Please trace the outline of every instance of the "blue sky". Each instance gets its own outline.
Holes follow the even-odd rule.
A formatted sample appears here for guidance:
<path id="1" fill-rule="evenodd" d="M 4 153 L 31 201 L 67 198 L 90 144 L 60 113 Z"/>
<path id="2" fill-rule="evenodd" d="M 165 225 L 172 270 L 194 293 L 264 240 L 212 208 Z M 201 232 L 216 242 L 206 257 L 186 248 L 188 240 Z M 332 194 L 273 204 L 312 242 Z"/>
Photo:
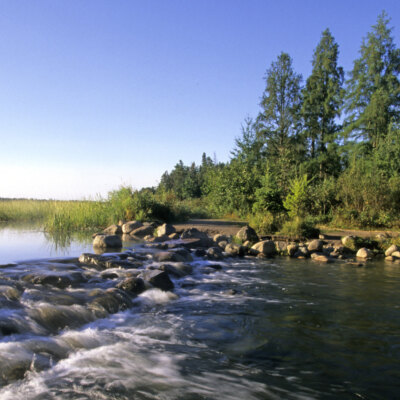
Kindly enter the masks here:
<path id="1" fill-rule="evenodd" d="M 353 0 L 342 1 L 294 0 L 290 1 L 248 0 L 34 0 L 0 0 L 0 197 L 18 197 L 75 199 L 101 196 L 125 183 L 136 188 L 156 185 L 162 173 L 172 168 L 181 158 L 184 163 L 200 162 L 203 151 L 221 161 L 227 161 L 245 117 L 257 115 L 266 71 L 281 51 L 289 52 L 294 61 L 294 68 L 306 78 L 311 70 L 311 57 L 323 30 L 329 27 L 340 47 L 340 63 L 348 72 L 358 54 L 361 42 L 383 9 L 390 15 L 397 47 L 399 43 L 400 0 L 365 1 Z"/>

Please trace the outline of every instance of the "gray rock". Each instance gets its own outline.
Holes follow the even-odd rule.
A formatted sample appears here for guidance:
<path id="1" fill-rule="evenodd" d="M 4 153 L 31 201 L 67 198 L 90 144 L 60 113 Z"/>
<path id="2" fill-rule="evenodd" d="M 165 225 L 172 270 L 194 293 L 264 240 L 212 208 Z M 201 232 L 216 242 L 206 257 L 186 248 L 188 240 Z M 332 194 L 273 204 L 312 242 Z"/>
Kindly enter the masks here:
<path id="1" fill-rule="evenodd" d="M 186 261 L 184 256 L 172 251 L 163 251 L 161 252 L 155 253 L 153 257 L 154 261 L 161 262 L 182 262 Z"/>
<path id="2" fill-rule="evenodd" d="M 298 245 L 296 244 L 289 244 L 287 247 L 287 253 L 290 257 L 294 257 L 298 249 Z"/>
<path id="3" fill-rule="evenodd" d="M 122 227 L 122 232 L 128 234 L 129 234 L 133 231 L 143 226 L 143 224 L 139 221 L 130 221 L 128 222 L 123 224 Z"/>
<path id="4" fill-rule="evenodd" d="M 357 251 L 356 256 L 358 258 L 370 258 L 372 256 L 372 252 L 368 249 L 364 247 L 362 248 L 361 248 Z"/>
<path id="5" fill-rule="evenodd" d="M 191 265 L 183 263 L 174 263 L 174 265 L 169 264 L 165 264 L 161 265 L 159 269 L 166 272 L 170 275 L 172 275 L 178 278 L 184 277 L 192 272 L 192 268 Z"/>
<path id="6" fill-rule="evenodd" d="M 315 261 L 325 263 L 329 263 L 333 261 L 331 258 L 324 254 L 314 252 L 314 253 L 311 254 L 311 259 Z"/>
<path id="7" fill-rule="evenodd" d="M 114 224 L 113 224 L 103 230 L 103 233 L 107 235 L 111 235 L 122 234 L 122 230 L 121 226 Z"/>
<path id="8" fill-rule="evenodd" d="M 385 256 L 390 256 L 395 252 L 400 251 L 400 248 L 396 245 L 391 245 L 385 252 Z"/>
<path id="9" fill-rule="evenodd" d="M 156 230 L 156 236 L 167 236 L 176 232 L 176 231 L 174 226 L 170 224 L 164 223 L 163 225 L 159 226 Z"/>
<path id="10" fill-rule="evenodd" d="M 239 230 L 235 236 L 235 237 L 243 242 L 248 241 L 252 242 L 253 243 L 260 241 L 259 240 L 258 236 L 254 229 L 249 226 L 245 226 Z"/>
<path id="11" fill-rule="evenodd" d="M 321 252 L 323 248 L 323 241 L 318 239 L 313 239 L 315 240 L 310 241 L 307 247 L 307 248 L 310 253 L 313 252 Z"/>
<path id="12" fill-rule="evenodd" d="M 252 246 L 252 249 L 258 251 L 268 257 L 273 255 L 277 253 L 276 252 L 275 243 L 271 240 L 265 240 L 260 242 L 259 242 Z"/>
<path id="13" fill-rule="evenodd" d="M 137 295 L 145 291 L 145 284 L 142 278 L 130 277 L 128 278 L 127 278 L 121 282 L 116 286 L 117 288 L 129 293 L 133 295 Z"/>
<path id="14" fill-rule="evenodd" d="M 284 241 L 275 241 L 275 247 L 278 254 L 282 255 L 286 255 L 287 253 L 288 243 Z"/>
<path id="15" fill-rule="evenodd" d="M 223 256 L 222 251 L 220 247 L 212 247 L 208 249 L 206 253 L 208 259 L 213 260 L 222 260 L 223 258 Z"/>
<path id="16" fill-rule="evenodd" d="M 145 270 L 147 271 L 143 271 L 142 275 L 144 279 L 148 281 L 151 285 L 162 290 L 167 291 L 171 290 L 175 287 L 173 283 L 170 279 L 168 275 L 165 271 L 155 270 Z"/>
<path id="17" fill-rule="evenodd" d="M 230 256 L 244 256 L 245 252 L 245 250 L 244 246 L 232 243 L 229 243 L 225 248 L 225 252 Z"/>
<path id="18" fill-rule="evenodd" d="M 228 236 L 221 234 L 216 234 L 215 236 L 214 234 L 213 241 L 218 244 L 219 243 L 223 241 L 228 242 L 229 242 L 230 238 Z"/>
<path id="19" fill-rule="evenodd" d="M 121 248 L 122 246 L 122 241 L 120 236 L 116 235 L 97 235 L 94 239 L 93 243 L 93 247 L 102 248 Z"/>
<path id="20" fill-rule="evenodd" d="M 154 228 L 152 225 L 145 225 L 147 226 L 142 226 L 138 228 L 131 231 L 130 234 L 132 236 L 140 237 L 144 237 L 147 235 L 152 235 Z"/>
<path id="21" fill-rule="evenodd" d="M 400 251 L 395 251 L 391 253 L 391 256 L 395 259 L 400 259 Z"/>

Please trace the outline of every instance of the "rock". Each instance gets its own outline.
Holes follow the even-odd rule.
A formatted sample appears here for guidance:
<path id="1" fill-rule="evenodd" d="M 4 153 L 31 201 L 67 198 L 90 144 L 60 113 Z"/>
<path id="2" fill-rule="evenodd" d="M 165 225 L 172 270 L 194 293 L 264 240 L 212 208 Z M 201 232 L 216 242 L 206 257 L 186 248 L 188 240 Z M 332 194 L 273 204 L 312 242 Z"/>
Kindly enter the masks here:
<path id="1" fill-rule="evenodd" d="M 122 246 L 122 241 L 120 236 L 116 235 L 97 235 L 94 239 L 93 243 L 93 247 L 102 248 L 121 248 Z"/>
<path id="2" fill-rule="evenodd" d="M 168 235 L 169 239 L 174 240 L 180 239 L 178 238 L 180 237 L 179 234 L 177 232 L 173 232 L 175 233 L 170 233 L 172 234 Z"/>
<path id="3" fill-rule="evenodd" d="M 200 249 L 196 249 L 194 253 L 195 256 L 198 257 L 204 257 L 206 255 L 206 251 L 205 249 L 199 248 Z"/>
<path id="4" fill-rule="evenodd" d="M 396 259 L 395 258 L 391 256 L 386 256 L 385 259 L 385 261 L 392 262 Z"/>
<path id="5" fill-rule="evenodd" d="M 187 249 L 183 248 L 176 248 L 171 251 L 181 256 L 185 259 L 185 261 L 189 262 L 193 261 L 193 258 L 191 254 Z"/>
<path id="6" fill-rule="evenodd" d="M 128 234 L 129 234 L 133 231 L 143 226 L 143 224 L 139 221 L 130 221 L 128 222 L 123 224 L 122 227 L 122 232 Z"/>
<path id="7" fill-rule="evenodd" d="M 191 229 L 186 229 L 182 232 L 181 237 L 181 239 L 186 239 L 184 240 L 191 239 L 196 239 L 201 240 L 201 247 L 207 247 L 212 246 L 213 242 L 211 238 L 204 232 L 200 231 L 195 228 L 189 228 Z"/>
<path id="8" fill-rule="evenodd" d="M 356 256 L 358 258 L 370 258 L 372 256 L 372 252 L 368 249 L 364 247 L 362 248 L 361 248 L 357 251 Z"/>
<path id="9" fill-rule="evenodd" d="M 229 242 L 227 241 L 220 241 L 219 243 L 218 241 L 218 245 L 221 249 L 225 249 L 226 245 L 227 246 Z"/>
<path id="10" fill-rule="evenodd" d="M 303 259 L 308 257 L 309 256 L 309 252 L 306 246 L 298 246 L 298 248 L 294 255 L 294 257 Z"/>
<path id="11" fill-rule="evenodd" d="M 129 293 L 130 294 L 137 295 L 145 291 L 145 284 L 142 278 L 131 277 L 127 278 L 121 282 L 116 286 L 117 288 Z"/>
<path id="12" fill-rule="evenodd" d="M 275 243 L 271 240 L 267 240 L 256 243 L 255 245 L 253 245 L 251 249 L 256 250 L 268 257 L 274 255 L 276 252 Z"/>
<path id="13" fill-rule="evenodd" d="M 313 252 L 321 252 L 323 248 L 323 241 L 318 239 L 313 239 L 315 240 L 310 241 L 307 247 L 307 249 L 310 253 Z"/>
<path id="14" fill-rule="evenodd" d="M 152 235 L 154 230 L 154 227 L 151 225 L 145 225 L 131 231 L 130 234 L 131 236 L 144 237 L 147 235 Z"/>
<path id="15" fill-rule="evenodd" d="M 147 239 L 145 237 L 145 240 L 151 243 L 160 243 L 165 242 L 171 239 L 168 236 L 164 235 L 161 236 L 151 237 Z"/>
<path id="16" fill-rule="evenodd" d="M 167 291 L 171 290 L 175 287 L 173 283 L 170 279 L 168 275 L 165 271 L 155 270 L 147 270 L 142 273 L 143 278 L 148 281 L 151 285 L 162 290 Z"/>
<path id="17" fill-rule="evenodd" d="M 174 276 L 178 278 L 185 276 L 191 273 L 192 273 L 192 269 L 191 265 L 183 263 L 176 263 L 173 265 L 169 264 L 165 264 L 161 265 L 159 269 L 168 273 L 169 274 Z"/>
<path id="18" fill-rule="evenodd" d="M 287 254 L 288 243 L 284 241 L 275 241 L 275 247 L 278 254 L 283 255 Z"/>
<path id="19" fill-rule="evenodd" d="M 341 238 L 342 243 L 346 248 L 352 250 L 350 251 L 356 252 L 358 248 L 358 238 L 354 236 L 346 236 Z"/>
<path id="20" fill-rule="evenodd" d="M 288 245 L 287 246 L 287 252 L 290 257 L 293 257 L 296 253 L 298 249 L 298 245 L 296 244 L 290 244 Z"/>
<path id="21" fill-rule="evenodd" d="M 132 303 L 129 297 L 123 291 L 116 288 L 108 289 L 108 290 L 97 295 L 97 297 L 89 304 L 89 308 L 101 312 L 104 310 L 111 314 L 128 309 L 128 308 L 132 307 Z"/>
<path id="22" fill-rule="evenodd" d="M 111 235 L 122 234 L 122 230 L 121 226 L 114 224 L 113 224 L 103 230 L 103 233 L 107 235 Z"/>
<path id="23" fill-rule="evenodd" d="M 311 259 L 318 262 L 329 263 L 333 261 L 329 257 L 324 254 L 314 252 L 314 253 L 311 254 Z"/>
<path id="24" fill-rule="evenodd" d="M 229 256 L 244 256 L 245 250 L 246 249 L 242 246 L 237 244 L 229 243 L 225 248 L 224 252 L 225 251 Z"/>
<path id="25" fill-rule="evenodd" d="M 216 234 L 215 236 L 214 234 L 213 241 L 218 244 L 219 243 L 223 241 L 229 242 L 229 237 L 225 235 L 221 234 Z"/>
<path id="26" fill-rule="evenodd" d="M 220 247 L 212 247 L 208 249 L 206 253 L 208 259 L 213 260 L 222 260 L 223 258 L 223 256 L 222 251 Z"/>
<path id="27" fill-rule="evenodd" d="M 211 238 L 210 238 L 205 234 L 206 235 L 202 238 L 185 238 L 181 239 L 179 243 L 184 247 L 189 248 L 205 247 L 209 247 L 213 245 L 213 242 Z"/>
<path id="28" fill-rule="evenodd" d="M 156 236 L 167 236 L 176 232 L 176 231 L 173 225 L 165 223 L 163 225 L 159 226 L 156 230 Z"/>
<path id="29" fill-rule="evenodd" d="M 375 236 L 375 240 L 376 240 L 380 242 L 387 240 L 389 237 L 390 236 L 386 233 L 379 233 Z"/>
<path id="30" fill-rule="evenodd" d="M 163 251 L 161 252 L 155 253 L 153 257 L 154 261 L 161 262 L 181 262 L 185 261 L 185 257 L 181 255 L 176 252 L 168 251 Z"/>
<path id="31" fill-rule="evenodd" d="M 400 251 L 393 251 L 395 252 L 391 253 L 391 256 L 395 259 L 400 259 Z"/>
<path id="32" fill-rule="evenodd" d="M 253 243 L 260 241 L 259 240 L 258 236 L 254 229 L 249 226 L 245 226 L 239 230 L 235 236 L 235 237 L 243 242 L 248 241 L 252 242 Z"/>
<path id="33" fill-rule="evenodd" d="M 391 245 L 385 252 L 385 256 L 390 256 L 395 252 L 400 251 L 400 250 L 399 246 L 395 245 Z"/>
<path id="34" fill-rule="evenodd" d="M 322 234 L 319 234 L 318 238 L 321 240 L 325 240 L 326 239 L 326 235 Z"/>

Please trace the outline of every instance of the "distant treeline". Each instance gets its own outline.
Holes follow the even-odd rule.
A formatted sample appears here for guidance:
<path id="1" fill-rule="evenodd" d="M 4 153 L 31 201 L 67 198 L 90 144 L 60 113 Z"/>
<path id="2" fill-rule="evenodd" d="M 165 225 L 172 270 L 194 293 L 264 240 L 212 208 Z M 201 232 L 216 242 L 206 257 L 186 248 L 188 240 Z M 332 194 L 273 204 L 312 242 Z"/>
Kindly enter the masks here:
<path id="1" fill-rule="evenodd" d="M 241 137 L 237 138 L 230 162 L 220 163 L 203 154 L 200 166 L 193 163 L 187 166 L 180 161 L 172 171 L 163 173 L 155 195 L 172 197 L 186 201 L 200 199 L 207 212 L 220 216 L 230 214 L 251 218 L 261 231 L 281 229 L 295 222 L 330 223 L 337 226 L 382 227 L 398 226 L 400 206 L 400 51 L 395 45 L 387 14 L 383 11 L 361 44 L 359 54 L 346 78 L 342 67 L 338 63 L 339 47 L 328 28 L 324 31 L 312 57 L 312 71 L 305 81 L 294 71 L 291 57 L 283 51 L 266 71 L 264 91 L 261 98 L 259 114 L 253 119 L 247 118 L 243 124 Z"/>

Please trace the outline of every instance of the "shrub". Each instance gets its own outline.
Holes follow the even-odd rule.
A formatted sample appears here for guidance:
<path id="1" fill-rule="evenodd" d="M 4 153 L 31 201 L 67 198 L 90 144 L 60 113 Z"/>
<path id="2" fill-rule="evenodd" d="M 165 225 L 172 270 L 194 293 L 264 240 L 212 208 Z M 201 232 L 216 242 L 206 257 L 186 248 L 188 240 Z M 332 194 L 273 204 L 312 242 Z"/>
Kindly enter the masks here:
<path id="1" fill-rule="evenodd" d="M 320 233 L 319 229 L 315 227 L 313 223 L 309 220 L 299 217 L 289 220 L 284 223 L 280 232 L 282 234 L 294 238 L 302 239 L 303 238 L 313 238 L 318 237 L 319 233 Z"/>

